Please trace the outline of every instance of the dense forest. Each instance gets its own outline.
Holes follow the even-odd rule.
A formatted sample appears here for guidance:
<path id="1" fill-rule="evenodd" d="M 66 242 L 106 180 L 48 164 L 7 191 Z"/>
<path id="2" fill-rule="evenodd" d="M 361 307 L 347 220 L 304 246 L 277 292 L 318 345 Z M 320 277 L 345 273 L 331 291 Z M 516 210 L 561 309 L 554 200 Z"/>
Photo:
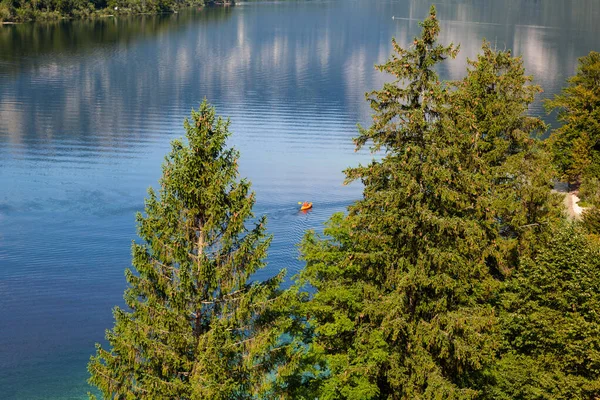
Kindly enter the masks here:
<path id="1" fill-rule="evenodd" d="M 466 76 L 458 81 L 441 82 L 435 70 L 460 50 L 457 46 L 439 44 L 440 27 L 433 7 L 409 49 L 394 42 L 391 59 L 376 68 L 392 77 L 382 88 L 366 94 L 373 111 L 371 126 L 360 127 L 355 142 L 357 149 L 367 146 L 382 157 L 346 170 L 346 183 L 359 180 L 364 187 L 362 199 L 330 218 L 323 233 L 307 232 L 299 247 L 306 267 L 284 287 L 285 270 L 263 283 L 251 278 L 264 265 L 270 242 L 265 218 L 252 215 L 255 196 L 248 181 L 238 176 L 238 151 L 227 146 L 230 125 L 205 101 L 184 123 L 186 138 L 172 143 L 157 190 L 150 189 L 144 213 L 137 214 L 140 242 L 132 244 L 133 268 L 127 270 L 126 308 L 115 308 L 115 326 L 107 332 L 108 347 L 99 345 L 89 364 L 90 380 L 106 398 L 259 399 L 591 399 L 600 397 L 600 180 L 600 54 L 593 52 L 580 59 L 578 71 L 561 94 L 546 103 L 549 111 L 556 110 L 562 125 L 542 141 L 547 125 L 527 111 L 540 90 L 525 73 L 521 59 L 484 41 L 480 54 L 466 65 Z M 582 219 L 567 219 L 560 194 L 551 189 L 559 177 L 578 189 L 587 207 Z"/>
<path id="2" fill-rule="evenodd" d="M 213 0 L 0 0 L 0 21 L 14 21 L 18 22 L 36 20 L 45 20 L 65 18 L 82 18 L 96 16 L 121 14 L 166 13 L 172 12 L 182 7 L 195 6 L 201 6 L 207 4 L 221 4 L 225 1 Z M 226 2 L 233 4 L 233 0 Z"/>

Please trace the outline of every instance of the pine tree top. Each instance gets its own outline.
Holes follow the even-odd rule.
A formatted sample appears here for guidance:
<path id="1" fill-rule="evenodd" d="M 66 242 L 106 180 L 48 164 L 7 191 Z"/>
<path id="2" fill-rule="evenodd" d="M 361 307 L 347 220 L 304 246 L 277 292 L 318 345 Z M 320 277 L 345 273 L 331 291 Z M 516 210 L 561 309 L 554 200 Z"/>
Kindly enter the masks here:
<path id="1" fill-rule="evenodd" d="M 125 271 L 129 286 L 125 294 L 127 309 L 115 308 L 115 327 L 106 333 L 111 349 L 98 348 L 88 367 L 91 374 L 90 382 L 98 387 L 106 397 L 146 399 L 165 398 L 250 398 L 270 388 L 274 380 L 268 377 L 277 366 L 286 350 L 277 341 L 289 324 L 274 305 L 279 303 L 279 286 L 283 278 L 283 272 L 264 282 L 251 281 L 254 272 L 266 265 L 264 261 L 271 237 L 266 234 L 266 217 L 255 219 L 252 212 L 255 198 L 248 181 L 238 176 L 238 151 L 225 145 L 229 134 L 229 122 L 216 116 L 215 110 L 205 101 L 185 122 L 186 140 L 173 140 L 171 152 L 165 158 L 159 192 L 149 189 L 144 213 L 137 214 L 139 236 L 143 242 L 132 244 L 133 268 Z"/>
<path id="2" fill-rule="evenodd" d="M 436 8 L 432 6 L 428 17 L 420 24 L 422 28 L 421 35 L 415 38 L 408 49 L 403 48 L 392 38 L 393 52 L 387 63 L 375 66 L 379 70 L 391 74 L 396 79 L 384 85 L 383 89 L 368 93 L 367 98 L 373 111 L 373 123 L 368 130 L 359 126 L 359 136 L 354 139 L 358 151 L 369 139 L 372 143 L 371 151 L 379 151 L 382 147 L 387 151 L 398 151 L 411 143 L 419 144 L 429 123 L 438 116 L 440 104 L 446 91 L 445 86 L 440 84 L 435 65 L 449 57 L 454 58 L 458 53 L 459 47 L 452 44 L 445 46 L 437 42 L 440 30 L 439 22 L 436 15 Z"/>

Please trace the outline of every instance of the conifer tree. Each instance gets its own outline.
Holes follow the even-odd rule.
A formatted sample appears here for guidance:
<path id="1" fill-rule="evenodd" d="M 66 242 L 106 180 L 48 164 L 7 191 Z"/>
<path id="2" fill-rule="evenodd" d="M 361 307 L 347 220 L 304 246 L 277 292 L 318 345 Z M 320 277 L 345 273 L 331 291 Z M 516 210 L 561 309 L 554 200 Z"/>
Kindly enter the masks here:
<path id="1" fill-rule="evenodd" d="M 466 78 L 454 83 L 456 89 L 453 93 L 451 101 L 456 115 L 472 119 L 471 131 L 473 136 L 473 149 L 482 160 L 482 172 L 490 181 L 492 207 L 501 237 L 499 243 L 506 257 L 497 268 L 504 272 L 518 264 L 518 256 L 531 253 L 540 236 L 550 224 L 561 218 L 559 199 L 551 191 L 554 174 L 549 155 L 539 137 L 547 128 L 539 118 L 528 115 L 528 109 L 541 89 L 531 83 L 532 77 L 526 75 L 521 57 L 512 57 L 511 51 L 496 51 L 491 48 L 489 42 L 484 41 L 481 52 L 476 59 L 468 61 L 469 66 Z"/>
<path id="2" fill-rule="evenodd" d="M 586 132 L 582 132 L 580 136 L 573 141 L 572 146 L 572 163 L 570 167 L 567 171 L 567 175 L 573 177 L 581 177 L 587 172 L 592 163 L 592 155 L 593 147 L 589 136 Z"/>
<path id="3" fill-rule="evenodd" d="M 488 302 L 497 284 L 489 270 L 489 259 L 497 257 L 493 244 L 498 235 L 491 206 L 489 180 L 480 171 L 486 166 L 473 150 L 473 137 L 469 128 L 475 121 L 474 116 L 450 109 L 448 87 L 439 82 L 435 69 L 438 63 L 458 52 L 453 45 L 443 46 L 438 43 L 439 25 L 434 7 L 422 25 L 422 33 L 406 50 L 393 41 L 394 53 L 389 61 L 377 68 L 391 74 L 396 80 L 367 95 L 373 110 L 373 123 L 368 129 L 358 128 L 357 149 L 371 141 L 373 151 L 384 151 L 383 159 L 346 171 L 348 181 L 360 179 L 364 185 L 363 198 L 350 207 L 348 215 L 334 214 L 325 230 L 326 238 L 308 232 L 302 244 L 302 253 L 307 265 L 299 280 L 316 288 L 312 298 L 304 307 L 315 332 L 310 350 L 321 357 L 327 367 L 321 376 L 318 397 L 325 399 L 403 399 L 426 398 L 462 399 L 475 397 L 478 393 L 474 383 L 479 371 L 493 359 L 495 348 L 495 316 Z"/>
<path id="4" fill-rule="evenodd" d="M 143 241 L 132 245 L 133 269 L 125 271 L 129 286 L 125 293 L 125 300 L 129 309 L 114 308 L 115 325 L 107 334 L 109 350 L 97 345 L 97 353 L 89 363 L 90 383 L 98 387 L 105 398 L 134 399 L 188 398 L 231 399 L 255 398 L 259 393 L 268 393 L 271 374 L 283 354 L 279 347 L 281 334 L 278 329 L 286 326 L 284 321 L 275 326 L 276 312 L 268 307 L 276 297 L 282 274 L 262 283 L 250 281 L 252 274 L 262 267 L 271 238 L 265 234 L 265 216 L 252 223 L 252 207 L 256 199 L 248 181 L 238 179 L 238 151 L 226 146 L 229 122 L 215 116 L 215 110 L 204 101 L 198 111 L 192 111 L 191 119 L 185 121 L 186 142 L 175 140 L 163 166 L 159 192 L 149 189 L 144 214 L 137 214 L 139 236 Z"/>
<path id="5" fill-rule="evenodd" d="M 558 120 L 564 124 L 554 131 L 550 137 L 550 142 L 552 149 L 554 162 L 561 173 L 569 182 L 579 182 L 583 175 L 594 176 L 600 175 L 600 53 L 592 51 L 586 56 L 579 59 L 579 64 L 576 75 L 567 80 L 569 85 L 545 105 L 550 110 L 558 110 Z M 582 154 L 581 139 L 584 133 L 587 137 L 589 154 Z M 578 168 L 582 158 L 591 157 L 591 163 L 584 169 Z M 575 146 L 579 143 L 579 147 Z"/>

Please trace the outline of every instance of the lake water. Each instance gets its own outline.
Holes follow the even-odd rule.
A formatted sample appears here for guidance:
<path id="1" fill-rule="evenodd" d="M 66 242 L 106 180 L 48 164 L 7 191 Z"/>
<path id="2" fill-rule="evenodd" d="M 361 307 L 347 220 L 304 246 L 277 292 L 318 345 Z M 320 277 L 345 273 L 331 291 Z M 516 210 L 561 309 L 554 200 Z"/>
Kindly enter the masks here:
<path id="1" fill-rule="evenodd" d="M 351 139 L 357 122 L 368 123 L 370 112 L 363 93 L 381 86 L 386 77 L 372 69 L 375 63 L 385 61 L 391 50 L 391 36 L 406 46 L 419 31 L 418 21 L 426 16 L 430 2 L 411 0 L 334 0 L 243 3 L 228 9 L 188 10 L 179 14 L 0 27 L 0 397 L 4 399 L 83 399 L 88 389 L 86 364 L 96 342 L 103 340 L 104 330 L 112 326 L 111 307 L 121 303 L 125 283 L 123 272 L 130 264 L 130 243 L 136 238 L 134 212 L 142 209 L 147 187 L 156 183 L 170 141 L 183 135 L 182 120 L 205 97 L 216 106 L 219 114 L 231 117 L 232 143 L 242 152 L 241 169 L 257 193 L 256 214 L 268 214 L 268 227 L 275 236 L 263 278 L 285 267 L 291 275 L 300 269 L 296 245 L 307 228 L 319 229 L 330 214 L 342 210 L 361 195 L 360 185 L 342 186 L 344 168 L 370 159 L 368 152 L 354 153 Z M 543 97 L 554 95 L 575 70 L 577 58 L 600 48 L 600 3 L 596 0 L 445 0 L 436 2 L 442 26 L 442 41 L 461 43 L 461 55 L 442 69 L 443 78 L 458 78 L 464 75 L 466 57 L 475 57 L 484 36 L 499 48 L 509 48 L 523 55 L 527 70 L 545 90 Z M 297 201 L 312 200 L 316 208 L 307 214 L 297 213 Z M 543 113 L 539 101 L 531 112 Z"/>

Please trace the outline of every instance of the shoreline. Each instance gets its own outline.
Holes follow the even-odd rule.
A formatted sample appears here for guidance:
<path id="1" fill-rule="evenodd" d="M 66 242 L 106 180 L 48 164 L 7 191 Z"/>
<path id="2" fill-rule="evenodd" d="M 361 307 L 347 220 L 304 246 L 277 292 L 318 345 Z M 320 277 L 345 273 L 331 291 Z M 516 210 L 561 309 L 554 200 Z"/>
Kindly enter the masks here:
<path id="1" fill-rule="evenodd" d="M 580 200 L 578 196 L 577 197 L 578 191 L 570 191 L 565 196 L 564 203 L 567 208 L 568 212 L 568 217 L 573 220 L 581 220 L 583 211 L 586 209 L 577 204 Z"/>
<path id="2" fill-rule="evenodd" d="M 103 9 L 95 10 L 85 15 L 60 15 L 55 12 L 41 12 L 37 18 L 31 18 L 20 20 L 10 19 L 12 20 L 0 20 L 0 26 L 9 25 L 17 25 L 25 23 L 40 22 L 54 22 L 66 20 L 72 21 L 77 20 L 90 20 L 113 17 L 115 18 L 120 16 L 165 15 L 177 14 L 182 9 L 194 7 L 201 9 L 208 7 L 227 7 L 234 6 L 236 2 L 228 2 L 224 3 L 218 2 L 193 2 L 191 4 L 176 8 L 170 11 L 154 12 L 137 12 L 129 11 L 129 9 L 123 9 L 124 11 L 108 9 L 109 8 Z M 115 13 L 114 11 L 120 11 Z"/>
<path id="3" fill-rule="evenodd" d="M 149 16 L 162 15 L 166 15 L 177 14 L 180 10 L 175 10 L 171 12 L 162 12 L 154 13 L 150 12 L 136 13 L 129 13 L 107 14 L 93 14 L 88 16 L 82 17 L 75 17 L 63 16 L 55 18 L 48 18 L 32 19 L 21 21 L 0 21 L 0 25 L 17 25 L 29 23 L 50 22 L 66 21 L 87 20 L 91 20 L 123 16 L 141 16 L 145 15 Z M 195 7 L 203 8 L 206 6 L 190 6 Z"/>
<path id="4" fill-rule="evenodd" d="M 577 204 L 580 200 L 578 196 L 578 190 L 568 190 L 568 185 L 563 182 L 557 182 L 553 190 L 552 191 L 559 194 L 563 196 L 563 204 L 566 211 L 567 219 L 572 220 L 581 220 L 583 212 L 588 208 L 582 207 Z"/>

